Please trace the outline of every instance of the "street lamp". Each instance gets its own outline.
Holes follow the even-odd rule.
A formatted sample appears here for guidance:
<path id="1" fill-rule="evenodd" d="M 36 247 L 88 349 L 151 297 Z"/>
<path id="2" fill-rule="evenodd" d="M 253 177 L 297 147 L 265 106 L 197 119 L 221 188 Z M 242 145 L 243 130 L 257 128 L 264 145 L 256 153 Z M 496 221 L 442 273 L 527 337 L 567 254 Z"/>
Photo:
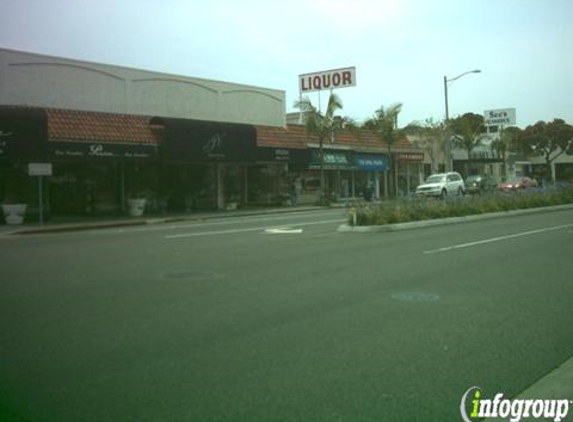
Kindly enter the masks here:
<path id="1" fill-rule="evenodd" d="M 458 79 L 468 74 L 475 73 L 481 73 L 482 70 L 476 69 L 469 71 L 465 72 L 453 78 L 449 79 L 445 76 L 443 77 L 444 83 L 445 107 L 445 119 L 446 125 L 448 125 L 449 119 L 449 115 L 448 92 L 448 83 L 453 82 Z M 451 154 L 451 145 L 448 139 L 447 146 L 447 162 L 449 171 L 453 170 L 453 166 Z"/>

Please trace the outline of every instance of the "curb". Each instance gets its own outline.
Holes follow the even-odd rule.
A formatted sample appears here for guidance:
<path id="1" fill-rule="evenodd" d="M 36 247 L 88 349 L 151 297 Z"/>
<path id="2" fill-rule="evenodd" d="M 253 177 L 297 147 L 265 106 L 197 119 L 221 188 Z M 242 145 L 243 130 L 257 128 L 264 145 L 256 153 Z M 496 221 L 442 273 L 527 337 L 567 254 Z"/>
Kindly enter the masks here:
<path id="1" fill-rule="evenodd" d="M 538 380 L 522 392 L 511 399 L 530 400 L 540 400 L 547 399 L 560 400 L 564 399 L 573 400 L 573 356 L 549 373 Z M 487 422 L 507 422 L 509 418 L 487 418 Z M 568 414 L 563 421 L 572 421 L 573 408 L 570 404 Z M 527 417 L 520 419 L 523 421 L 540 420 L 540 418 Z"/>
<path id="2" fill-rule="evenodd" d="M 16 229 L 12 230 L 0 231 L 0 237 L 5 237 L 15 235 L 29 235 L 40 234 L 61 233 L 79 231 L 84 231 L 115 228 L 175 223 L 189 221 L 204 221 L 227 218 L 281 214 L 316 211 L 336 209 L 338 207 L 320 207 L 298 208 L 288 209 L 257 210 L 234 213 L 209 214 L 159 218 L 142 219 L 121 221 L 113 221 L 98 223 L 63 224 L 59 226 L 50 226 Z"/>
<path id="3" fill-rule="evenodd" d="M 409 222 L 375 226 L 352 226 L 345 224 L 339 226 L 338 231 L 345 233 L 385 232 L 405 230 L 445 225 L 457 224 L 469 222 L 493 219 L 515 216 L 559 211 L 573 209 L 573 204 L 516 210 L 466 216 L 460 217 L 452 217 L 440 219 L 426 220 Z"/>

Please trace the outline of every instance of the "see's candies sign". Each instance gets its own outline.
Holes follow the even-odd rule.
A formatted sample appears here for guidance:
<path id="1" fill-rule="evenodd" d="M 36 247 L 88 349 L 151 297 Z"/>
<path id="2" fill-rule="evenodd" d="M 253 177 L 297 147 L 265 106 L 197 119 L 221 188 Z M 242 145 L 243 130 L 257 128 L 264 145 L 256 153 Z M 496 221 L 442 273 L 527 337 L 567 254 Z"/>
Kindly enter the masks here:
<path id="1" fill-rule="evenodd" d="M 487 110 L 484 113 L 484 121 L 486 126 L 495 126 L 516 125 L 516 108 L 505 108 L 507 109 Z"/>
<path id="2" fill-rule="evenodd" d="M 302 93 L 341 88 L 356 86 L 356 68 L 353 67 L 333 70 L 299 75 L 299 91 Z"/>

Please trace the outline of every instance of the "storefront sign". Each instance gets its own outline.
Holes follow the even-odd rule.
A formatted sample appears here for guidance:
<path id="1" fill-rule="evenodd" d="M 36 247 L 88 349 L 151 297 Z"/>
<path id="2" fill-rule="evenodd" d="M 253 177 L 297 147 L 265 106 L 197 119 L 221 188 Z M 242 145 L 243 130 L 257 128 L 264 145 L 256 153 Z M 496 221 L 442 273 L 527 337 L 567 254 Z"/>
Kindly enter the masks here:
<path id="1" fill-rule="evenodd" d="M 422 162 L 424 159 L 424 154 L 422 153 L 401 153 L 397 154 L 397 160 L 403 162 Z"/>
<path id="2" fill-rule="evenodd" d="M 352 167 L 349 161 L 346 153 L 341 151 L 324 151 L 324 168 L 331 169 L 347 169 Z M 315 169 L 320 168 L 320 150 L 312 150 L 311 154 L 311 162 L 308 168 Z"/>
<path id="3" fill-rule="evenodd" d="M 357 166 L 360 170 L 369 171 L 385 171 L 389 169 L 388 160 L 385 155 L 377 154 L 356 154 L 356 162 Z"/>
<path id="4" fill-rule="evenodd" d="M 340 88 L 351 87 L 356 86 L 356 68 L 353 67 L 305 74 L 299 75 L 299 91 L 303 93 Z"/>
<path id="5" fill-rule="evenodd" d="M 285 149 L 275 149 L 275 160 L 278 161 L 289 161 L 290 157 L 290 153 L 289 150 Z"/>
<path id="6" fill-rule="evenodd" d="M 515 125 L 516 123 L 516 108 L 508 108 L 506 109 L 490 110 L 484 112 L 484 121 L 486 126 L 497 126 L 504 125 L 502 126 Z"/>
<path id="7" fill-rule="evenodd" d="M 257 147 L 255 159 L 258 162 L 275 162 L 286 163 L 305 166 L 309 164 L 310 158 L 310 151 L 307 149 L 297 149 L 277 148 Z"/>
<path id="8" fill-rule="evenodd" d="M 156 155 L 156 149 L 155 145 L 149 145 L 135 144 L 131 145 L 127 144 L 95 143 L 91 144 L 82 142 L 69 142 L 49 141 L 48 143 L 50 152 L 53 156 L 61 158 L 84 158 L 107 159 L 147 159 Z"/>
<path id="9" fill-rule="evenodd" d="M 52 163 L 29 163 L 28 166 L 28 172 L 29 176 L 52 176 Z"/>

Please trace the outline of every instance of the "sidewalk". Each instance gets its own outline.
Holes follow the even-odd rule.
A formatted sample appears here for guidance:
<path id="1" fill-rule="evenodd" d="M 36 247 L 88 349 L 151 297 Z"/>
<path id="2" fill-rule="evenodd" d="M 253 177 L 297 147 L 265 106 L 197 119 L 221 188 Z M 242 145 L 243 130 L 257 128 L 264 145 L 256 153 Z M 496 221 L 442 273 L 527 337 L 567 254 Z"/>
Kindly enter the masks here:
<path id="1" fill-rule="evenodd" d="M 0 225 L 0 236 L 34 234 L 103 229 L 109 228 L 138 226 L 152 224 L 161 224 L 188 221 L 196 221 L 249 216 L 292 213 L 310 211 L 318 211 L 339 208 L 343 208 L 344 204 L 337 204 L 329 207 L 314 206 L 278 207 L 241 209 L 232 211 L 224 211 L 196 212 L 172 214 L 161 216 L 154 215 L 150 216 L 134 217 L 125 216 L 105 217 L 76 216 L 68 217 L 54 217 L 43 225 L 37 223 L 18 225 Z"/>

